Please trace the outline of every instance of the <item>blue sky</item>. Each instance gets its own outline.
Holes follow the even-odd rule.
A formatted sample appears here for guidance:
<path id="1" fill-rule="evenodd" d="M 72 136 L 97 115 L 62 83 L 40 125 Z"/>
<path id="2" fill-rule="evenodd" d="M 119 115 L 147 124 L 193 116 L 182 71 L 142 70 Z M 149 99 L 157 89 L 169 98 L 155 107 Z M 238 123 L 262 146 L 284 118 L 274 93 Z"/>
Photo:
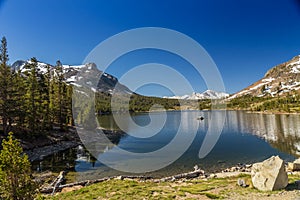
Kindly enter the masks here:
<path id="1" fill-rule="evenodd" d="M 20 59 L 28 59 L 35 56 L 38 60 L 53 64 L 58 60 L 65 64 L 81 64 L 90 51 L 102 41 L 118 33 L 129 29 L 143 27 L 162 27 L 176 30 L 187 35 L 195 40 L 204 47 L 216 63 L 223 78 L 227 92 L 233 93 L 238 91 L 261 78 L 269 68 L 290 59 L 295 56 L 300 54 L 300 6 L 299 1 L 293 0 L 203 0 L 187 0 L 183 1 L 167 0 L 157 0 L 145 1 L 135 0 L 127 1 L 112 0 L 108 1 L 100 0 L 83 1 L 79 0 L 58 0 L 48 1 L 30 0 L 24 1 L 12 0 L 0 1 L 0 37 L 5 36 L 8 41 L 8 47 L 10 59 L 10 63 Z M 179 59 L 162 52 L 148 51 L 134 54 L 116 61 L 119 67 L 113 67 L 107 71 L 118 77 L 136 63 L 140 64 L 146 62 L 162 62 L 178 68 L 186 65 L 183 70 L 194 85 L 196 91 L 200 92 L 206 89 L 205 84 L 196 82 L 192 71 L 188 65 Z M 140 91 L 144 94 L 163 96 L 168 94 L 163 90 L 155 90 L 149 86 Z"/>

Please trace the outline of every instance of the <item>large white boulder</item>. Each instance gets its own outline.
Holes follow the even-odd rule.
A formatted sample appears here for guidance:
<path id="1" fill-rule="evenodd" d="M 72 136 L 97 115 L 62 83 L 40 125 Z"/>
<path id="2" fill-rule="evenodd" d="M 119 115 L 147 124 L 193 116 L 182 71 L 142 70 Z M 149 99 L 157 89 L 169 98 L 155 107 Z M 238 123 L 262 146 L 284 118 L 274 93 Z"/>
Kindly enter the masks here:
<path id="1" fill-rule="evenodd" d="M 285 169 L 284 161 L 277 156 L 273 156 L 268 159 L 262 162 L 253 164 L 251 171 L 252 182 L 254 187 L 260 190 L 265 191 L 270 191 L 277 190 L 285 188 L 288 184 L 288 177 L 286 172 Z"/>

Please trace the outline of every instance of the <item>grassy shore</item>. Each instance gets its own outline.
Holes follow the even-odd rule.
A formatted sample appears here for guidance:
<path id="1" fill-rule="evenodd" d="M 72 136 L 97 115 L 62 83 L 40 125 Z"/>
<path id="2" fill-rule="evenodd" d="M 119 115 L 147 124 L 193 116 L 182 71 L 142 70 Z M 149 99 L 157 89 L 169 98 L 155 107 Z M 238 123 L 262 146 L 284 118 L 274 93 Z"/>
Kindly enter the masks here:
<path id="1" fill-rule="evenodd" d="M 85 199 L 273 199 L 295 199 L 300 196 L 300 192 L 296 181 L 300 179 L 300 174 L 289 175 L 289 184 L 286 189 L 280 190 L 279 191 L 265 192 L 259 191 L 252 186 L 250 175 L 242 174 L 232 177 L 222 178 L 200 179 L 184 180 L 165 182 L 141 181 L 129 179 L 122 180 L 114 179 L 99 183 L 90 185 L 82 188 L 70 188 L 68 190 L 77 189 L 73 191 L 59 193 L 54 196 L 44 196 L 39 198 L 46 199 L 68 199 L 72 200 Z M 243 178 L 249 186 L 244 188 L 237 185 L 237 181 L 239 178 Z"/>

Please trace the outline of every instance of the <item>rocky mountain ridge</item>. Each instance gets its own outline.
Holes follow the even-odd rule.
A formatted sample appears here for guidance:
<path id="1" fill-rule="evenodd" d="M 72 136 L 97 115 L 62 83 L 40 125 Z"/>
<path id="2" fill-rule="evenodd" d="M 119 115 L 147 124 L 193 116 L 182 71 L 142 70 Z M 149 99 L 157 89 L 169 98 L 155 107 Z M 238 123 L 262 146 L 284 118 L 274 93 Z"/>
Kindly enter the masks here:
<path id="1" fill-rule="evenodd" d="M 238 97 L 249 95 L 258 97 L 271 96 L 271 97 L 288 95 L 288 94 L 300 91 L 300 55 L 294 57 L 290 60 L 274 67 L 267 71 L 264 77 L 258 81 L 244 89 L 232 95 L 228 98 L 229 100 Z"/>
<path id="2" fill-rule="evenodd" d="M 67 83 L 77 87 L 87 86 L 92 88 L 91 89 L 95 91 L 108 93 L 112 94 L 113 92 L 126 93 L 132 93 L 132 91 L 125 86 L 119 83 L 117 78 L 107 73 L 100 71 L 94 63 L 88 63 L 81 65 L 61 65 L 62 69 L 62 72 L 64 76 L 64 81 Z M 57 67 L 49 64 L 37 61 L 37 69 L 38 73 L 43 73 L 41 74 L 47 73 L 49 67 L 51 76 L 55 76 L 57 72 L 56 71 Z M 12 64 L 13 69 L 22 73 L 26 72 L 28 70 L 25 66 L 32 63 L 30 60 L 25 61 L 19 60 Z M 118 85 L 118 87 L 114 86 Z"/>

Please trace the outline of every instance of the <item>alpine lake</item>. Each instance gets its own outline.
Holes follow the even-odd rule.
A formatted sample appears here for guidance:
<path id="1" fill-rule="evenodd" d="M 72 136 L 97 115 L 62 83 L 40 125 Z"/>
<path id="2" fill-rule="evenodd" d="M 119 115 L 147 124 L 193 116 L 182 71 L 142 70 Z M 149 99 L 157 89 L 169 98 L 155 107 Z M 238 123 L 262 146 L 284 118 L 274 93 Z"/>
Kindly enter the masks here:
<path id="1" fill-rule="evenodd" d="M 143 137 L 137 137 L 138 132 L 134 127 L 128 128 L 128 134 L 121 135 L 112 143 L 105 143 L 101 150 L 95 151 L 91 153 L 90 148 L 83 145 L 46 157 L 42 161 L 34 162 L 32 167 L 35 171 L 38 167 L 41 171 L 49 170 L 55 172 L 63 171 L 68 165 L 74 177 L 75 181 L 100 178 L 110 176 L 130 174 L 133 175 L 145 175 L 155 177 L 163 177 L 182 173 L 192 171 L 195 165 L 208 172 L 215 172 L 241 163 L 246 164 L 262 161 L 273 155 L 279 155 L 284 161 L 292 161 L 296 158 L 300 157 L 300 115 L 296 114 L 273 114 L 251 113 L 244 111 L 212 111 L 192 111 L 168 111 L 166 112 L 160 112 L 142 113 L 131 115 L 131 119 L 140 127 L 147 127 L 151 122 L 151 117 L 159 119 L 165 119 L 162 128 L 150 136 L 142 132 Z M 99 158 L 111 157 L 111 152 L 119 149 L 137 154 L 144 154 L 148 152 L 153 152 L 164 149 L 170 143 L 173 147 L 166 150 L 160 157 L 161 161 L 167 160 L 171 156 L 178 153 L 172 151 L 182 151 L 179 157 L 165 167 L 153 171 L 136 174 L 131 172 L 125 172 L 113 167 L 102 163 Z M 99 117 L 99 123 L 102 128 L 110 130 L 118 130 L 119 128 L 112 115 L 104 115 Z M 210 142 L 213 144 L 210 151 L 206 155 L 199 159 L 199 152 L 202 146 Z M 214 126 L 222 127 L 220 134 L 216 134 L 211 139 L 217 143 L 208 140 L 204 141 L 207 134 L 214 134 Z M 124 158 L 118 158 L 117 162 L 122 163 Z M 180 138 L 176 138 L 176 134 L 180 134 Z M 178 140 L 173 144 L 173 140 Z M 210 129 L 210 133 L 206 132 Z"/>

